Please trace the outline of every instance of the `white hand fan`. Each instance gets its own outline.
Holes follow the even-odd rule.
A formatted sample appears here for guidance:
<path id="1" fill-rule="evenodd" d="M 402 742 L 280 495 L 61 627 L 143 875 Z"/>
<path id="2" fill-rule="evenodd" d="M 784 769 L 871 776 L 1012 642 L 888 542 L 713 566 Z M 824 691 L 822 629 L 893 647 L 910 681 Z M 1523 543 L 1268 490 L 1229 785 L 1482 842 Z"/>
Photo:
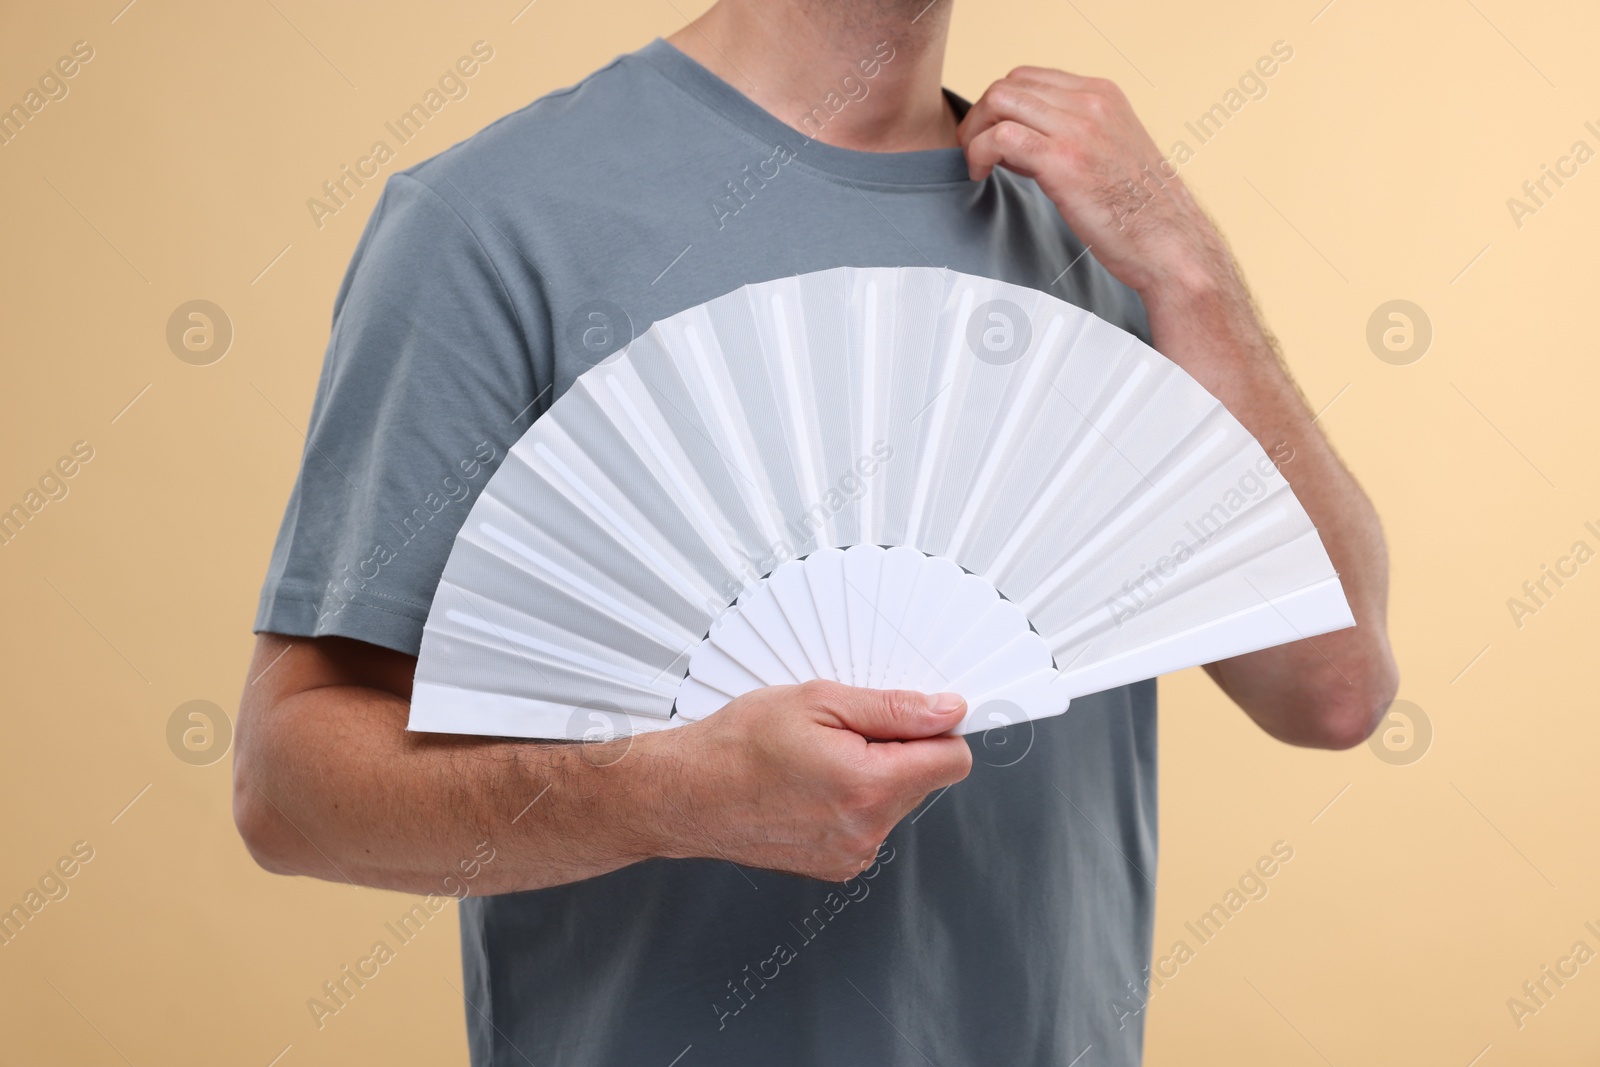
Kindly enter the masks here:
<path id="1" fill-rule="evenodd" d="M 1078 308 L 1024 287 L 932 268 L 841 268 L 749 286 L 668 318 L 584 375 L 514 446 L 473 507 L 449 557 L 425 627 L 409 719 L 412 730 L 576 739 L 665 728 L 712 714 L 732 698 L 759 687 L 822 677 L 863 686 L 961 692 L 971 708 L 960 733 L 1062 712 L 1073 697 L 1353 625 L 1339 581 L 1310 519 L 1253 437 L 1198 383 L 1140 340 Z"/>
<path id="2" fill-rule="evenodd" d="M 994 719 L 1034 718 L 1057 713 L 1066 707 L 1051 688 L 1058 679 L 1049 648 L 1017 605 L 1004 599 L 985 578 L 965 573 L 950 560 L 926 555 L 912 548 L 858 544 L 845 551 L 830 547 L 781 565 L 758 589 L 722 614 L 690 657 L 689 673 L 677 693 L 677 716 L 690 720 L 700 719 L 724 706 L 732 697 L 762 687 L 824 677 L 857 686 L 960 692 L 981 715 L 969 721 L 984 728 L 999 724 Z"/>

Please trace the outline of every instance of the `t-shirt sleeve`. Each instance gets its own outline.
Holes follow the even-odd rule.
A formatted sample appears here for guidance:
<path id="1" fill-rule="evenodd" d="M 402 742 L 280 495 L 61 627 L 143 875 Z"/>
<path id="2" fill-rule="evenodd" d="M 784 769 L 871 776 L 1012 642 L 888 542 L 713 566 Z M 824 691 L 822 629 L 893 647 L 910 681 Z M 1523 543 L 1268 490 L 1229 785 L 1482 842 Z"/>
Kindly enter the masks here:
<path id="1" fill-rule="evenodd" d="M 274 547 L 254 626 L 256 632 L 353 638 L 416 655 L 426 616 L 456 534 L 489 475 L 535 414 L 549 364 L 537 359 L 497 266 L 467 220 L 471 205 L 456 207 L 419 179 L 398 173 L 388 181 L 353 257 L 335 302 L 332 331 L 310 418 L 302 461 Z"/>

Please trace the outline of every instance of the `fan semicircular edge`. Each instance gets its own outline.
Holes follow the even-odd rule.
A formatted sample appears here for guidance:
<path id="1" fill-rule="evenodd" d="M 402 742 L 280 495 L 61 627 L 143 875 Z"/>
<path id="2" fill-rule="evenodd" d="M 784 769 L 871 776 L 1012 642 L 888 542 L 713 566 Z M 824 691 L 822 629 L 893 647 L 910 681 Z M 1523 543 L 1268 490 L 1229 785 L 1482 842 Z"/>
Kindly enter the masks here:
<path id="1" fill-rule="evenodd" d="M 449 556 L 426 622 L 411 705 L 410 730 L 517 737 L 584 738 L 667 728 L 702 717 L 756 686 L 821 678 L 874 687 L 960 691 L 970 702 L 962 733 L 1063 712 L 1071 698 L 1355 624 L 1318 532 L 1270 457 L 1226 409 L 1186 373 L 1137 338 L 1081 309 L 1034 289 L 939 268 L 840 268 L 748 285 L 664 319 L 581 376 L 515 443 L 472 507 Z"/>

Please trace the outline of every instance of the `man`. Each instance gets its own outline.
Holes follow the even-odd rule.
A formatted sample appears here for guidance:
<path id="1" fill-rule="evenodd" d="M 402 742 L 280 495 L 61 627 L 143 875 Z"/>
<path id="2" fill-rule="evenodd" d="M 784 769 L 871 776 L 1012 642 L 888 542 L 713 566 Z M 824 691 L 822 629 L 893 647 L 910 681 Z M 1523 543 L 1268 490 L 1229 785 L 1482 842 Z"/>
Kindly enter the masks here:
<path id="1" fill-rule="evenodd" d="M 461 910 L 468 1028 L 474 1064 L 1028 1065 L 1138 1063 L 1142 1028 L 1116 1007 L 1149 964 L 1155 864 L 1155 682 L 1086 697 L 999 751 L 943 733 L 964 713 L 959 698 L 813 684 L 756 691 L 699 724 L 600 746 L 407 735 L 407 702 L 426 612 L 457 528 L 499 458 L 573 378 L 658 319 L 749 283 L 837 266 L 937 265 L 1048 290 L 1146 338 L 1215 393 L 1274 456 L 1318 527 L 1344 584 L 1359 627 L 1210 665 L 1212 677 L 1270 734 L 1294 744 L 1342 748 L 1362 741 L 1398 684 L 1385 633 L 1386 555 L 1374 511 L 1313 425 L 1256 316 L 1224 243 L 1176 177 L 1150 181 L 1160 156 L 1123 97 L 1109 82 L 1020 67 L 970 106 L 939 87 L 950 4 L 899 0 L 721 0 L 701 18 L 389 181 L 342 285 L 304 461 L 268 574 L 238 729 L 235 815 L 249 849 L 266 869 L 430 894 L 475 857 Z"/>

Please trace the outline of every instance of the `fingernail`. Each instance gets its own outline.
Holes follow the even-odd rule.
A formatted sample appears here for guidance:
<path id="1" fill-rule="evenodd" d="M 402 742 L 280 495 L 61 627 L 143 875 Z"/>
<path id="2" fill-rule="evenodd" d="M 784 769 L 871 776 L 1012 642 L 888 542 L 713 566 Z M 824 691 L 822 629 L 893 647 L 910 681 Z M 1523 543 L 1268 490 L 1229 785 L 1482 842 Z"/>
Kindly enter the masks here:
<path id="1" fill-rule="evenodd" d="M 945 692 L 934 695 L 931 699 L 931 711 L 937 715 L 947 715 L 965 707 L 965 700 L 958 694 Z"/>

